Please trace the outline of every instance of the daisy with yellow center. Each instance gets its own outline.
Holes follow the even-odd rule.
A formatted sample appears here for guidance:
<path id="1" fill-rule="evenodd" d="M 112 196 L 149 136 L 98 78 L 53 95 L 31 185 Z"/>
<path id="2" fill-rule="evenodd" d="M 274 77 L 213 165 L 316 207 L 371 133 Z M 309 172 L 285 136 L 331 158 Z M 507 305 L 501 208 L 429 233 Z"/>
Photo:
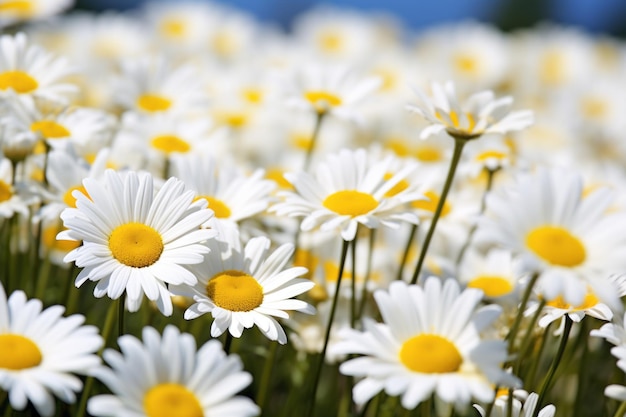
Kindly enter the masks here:
<path id="1" fill-rule="evenodd" d="M 99 298 L 107 295 L 114 300 L 126 292 L 129 311 L 138 311 L 144 294 L 153 301 L 164 315 L 172 315 L 171 297 L 166 285 L 182 284 L 193 285 L 197 282 L 196 276 L 189 270 L 189 266 L 203 261 L 203 257 L 209 250 L 205 242 L 214 236 L 216 232 L 200 228 L 212 215 L 212 211 L 207 209 L 205 201 L 193 201 L 194 193 L 186 189 L 181 181 L 171 177 L 155 194 L 152 175 L 130 171 L 119 173 L 108 169 L 101 180 L 87 178 L 82 182 L 87 195 L 77 189 L 71 193 L 76 199 L 76 208 L 67 208 L 60 214 L 68 230 L 60 233 L 57 238 L 63 240 L 82 240 L 83 244 L 65 256 L 65 262 L 75 262 L 77 266 L 83 268 L 76 279 L 76 286 L 80 287 L 88 280 L 95 281 L 94 295 Z"/>
<path id="2" fill-rule="evenodd" d="M 48 18 L 60 13 L 66 9 L 70 8 L 73 4 L 73 0 L 0 0 L 0 26 L 3 27 L 16 22 L 22 22 L 38 20 Z"/>
<path id="3" fill-rule="evenodd" d="M 384 323 L 376 323 L 368 318 L 364 323 L 364 332 L 346 328 L 340 335 L 343 339 L 331 348 L 331 353 L 364 355 L 347 361 L 340 366 L 340 373 L 361 378 L 353 389 L 354 401 L 358 404 L 364 404 L 382 390 L 392 396 L 401 396 L 401 405 L 407 409 L 412 409 L 435 394 L 442 402 L 463 406 L 472 398 L 486 402 L 491 401 L 494 396 L 492 385 L 513 386 L 519 383 L 516 378 L 500 369 L 500 365 L 507 357 L 505 342 L 497 340 L 482 340 L 479 332 L 491 325 L 496 316 L 492 314 L 485 314 L 478 306 L 482 297 L 481 292 L 475 289 L 467 289 L 461 292 L 457 282 L 450 278 L 443 283 L 439 278 L 431 277 L 425 281 L 424 288 L 395 280 L 387 290 L 377 290 L 374 295 Z"/>
<path id="4" fill-rule="evenodd" d="M 69 97 L 77 91 L 77 87 L 63 81 L 74 71 L 64 59 L 58 58 L 36 45 L 30 44 L 24 32 L 13 35 L 3 35 L 0 39 L 0 95 L 4 96 L 11 91 L 18 95 L 21 99 L 40 98 L 67 105 Z"/>
<path id="5" fill-rule="evenodd" d="M 69 404 L 76 402 L 76 394 L 82 390 L 82 381 L 76 374 L 85 375 L 97 367 L 101 362 L 95 352 L 104 344 L 95 326 L 83 326 L 84 317 L 80 315 L 62 317 L 65 308 L 59 304 L 42 310 L 42 301 L 35 299 L 28 300 L 23 291 L 14 291 L 7 300 L 2 284 L 0 287 L 0 389 L 9 393 L 9 399 L 12 409 L 20 411 L 24 410 L 29 400 L 41 416 L 52 416 L 55 411 L 55 397 Z"/>
<path id="6" fill-rule="evenodd" d="M 469 287 L 482 290 L 485 298 L 489 300 L 508 301 L 517 302 L 519 297 L 519 292 L 521 285 L 520 281 L 524 276 L 522 268 L 519 262 L 514 259 L 510 251 L 499 249 L 492 249 L 487 254 L 482 254 L 472 249 L 466 253 L 461 264 L 458 269 L 459 273 L 459 281 Z"/>
<path id="7" fill-rule="evenodd" d="M 13 170 L 11 161 L 9 159 L 0 157 L 0 219 L 9 219 L 18 213 L 22 215 L 26 218 L 29 214 L 29 206 L 37 202 L 40 199 L 28 189 L 23 182 L 17 180 L 13 186 Z"/>
<path id="8" fill-rule="evenodd" d="M 245 328 L 250 328 L 256 325 L 267 338 L 285 344 L 287 340 L 284 330 L 274 317 L 286 319 L 290 317 L 286 311 L 293 310 L 311 313 L 315 310 L 306 302 L 292 298 L 310 290 L 315 284 L 311 281 L 300 277 L 307 272 L 306 268 L 300 267 L 285 268 L 293 253 L 294 248 L 292 244 L 284 244 L 270 253 L 270 240 L 264 237 L 251 238 L 242 249 L 239 234 L 230 229 L 220 229 L 219 239 L 209 242 L 211 250 L 204 263 L 193 268 L 199 280 L 196 286 L 174 286 L 171 290 L 177 294 L 193 297 L 195 303 L 185 311 L 184 316 L 187 320 L 194 319 L 206 313 L 211 313 L 214 319 L 211 329 L 211 337 L 217 337 L 228 330 L 231 335 L 237 338 L 241 336 Z"/>
<path id="9" fill-rule="evenodd" d="M 432 124 L 421 132 L 420 137 L 424 139 L 445 132 L 452 137 L 467 140 L 475 139 L 485 134 L 493 133 L 502 134 L 523 129 L 532 124 L 533 120 L 533 115 L 531 111 L 512 111 L 513 97 L 505 97 L 497 99 L 492 91 L 488 90 L 473 94 L 464 101 L 460 102 L 453 82 L 449 81 L 444 84 L 433 83 L 431 87 L 432 97 L 418 89 L 414 89 L 419 101 L 414 105 L 408 105 L 407 109 L 419 114 Z"/>
<path id="10" fill-rule="evenodd" d="M 480 220 L 475 238 L 478 245 L 495 245 L 511 251 L 521 257 L 525 270 L 539 275 L 538 287 L 540 296 L 547 300 L 553 300 L 560 296 L 569 305 L 577 306 L 582 305 L 590 287 L 599 300 L 614 308 L 619 308 L 620 302 L 614 287 L 608 280 L 608 275 L 623 271 L 626 267 L 626 259 L 619 254 L 626 246 L 623 213 L 606 211 L 612 202 L 611 192 L 605 188 L 599 189 L 584 197 L 582 179 L 578 173 L 562 170 L 542 170 L 535 173 L 519 175 L 516 185 L 488 196 L 486 214 Z"/>
<path id="11" fill-rule="evenodd" d="M 112 393 L 93 396 L 89 400 L 87 408 L 89 414 L 98 417 L 110 417 L 124 415 L 133 415 L 151 417 L 222 417 L 233 416 L 250 417 L 258 415 L 259 409 L 250 399 L 236 394 L 252 382 L 252 376 L 243 370 L 243 365 L 238 355 L 226 355 L 218 341 L 212 339 L 196 350 L 196 342 L 192 334 L 182 333 L 172 324 L 165 326 L 162 337 L 153 327 L 145 327 L 142 332 L 143 342 L 129 334 L 117 339 L 122 353 L 108 348 L 103 356 L 109 366 L 101 366 L 92 373 L 109 388 Z"/>
<path id="12" fill-rule="evenodd" d="M 308 231 L 318 227 L 323 231 L 340 230 L 343 239 L 349 241 L 354 239 L 358 224 L 371 228 L 383 226 L 397 228 L 403 222 L 418 224 L 418 218 L 406 204 L 424 197 L 416 190 L 416 186 L 412 185 L 392 195 L 387 194 L 412 173 L 416 168 L 416 164 L 408 164 L 390 178 L 385 179 L 385 175 L 389 173 L 393 158 L 389 157 L 373 162 L 364 149 L 352 150 L 344 149 L 337 153 L 329 155 L 317 167 L 313 175 L 306 172 L 288 173 L 284 177 L 294 185 L 296 192 L 285 191 L 280 194 L 285 200 L 269 208 L 279 215 L 304 216 L 301 226 L 302 231 Z"/>

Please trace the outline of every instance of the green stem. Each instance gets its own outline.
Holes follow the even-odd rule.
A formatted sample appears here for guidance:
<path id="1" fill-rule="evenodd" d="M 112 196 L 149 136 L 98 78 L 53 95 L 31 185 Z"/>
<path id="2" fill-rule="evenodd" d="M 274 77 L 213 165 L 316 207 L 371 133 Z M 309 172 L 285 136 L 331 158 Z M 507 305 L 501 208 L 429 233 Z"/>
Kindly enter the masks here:
<path id="1" fill-rule="evenodd" d="M 118 337 L 120 337 L 125 334 L 125 325 L 124 320 L 125 310 L 126 292 L 124 292 L 119 299 L 118 304 Z"/>
<path id="2" fill-rule="evenodd" d="M 270 385 L 272 370 L 276 360 L 276 355 L 278 343 L 270 341 L 270 344 L 267 356 L 265 361 L 260 380 L 259 391 L 257 395 L 256 402 L 262 411 L 265 409 L 265 405 Z"/>
<path id="3" fill-rule="evenodd" d="M 325 361 L 325 357 L 328 344 L 333 323 L 340 292 L 340 287 L 346 260 L 348 248 L 351 242 L 343 240 L 343 242 L 335 292 L 332 303 L 328 324 L 326 329 L 323 347 L 318 359 L 318 361 L 314 375 L 312 393 L 310 397 L 311 405 L 308 409 L 307 417 L 313 417 L 316 404 L 316 396 L 323 366 Z"/>
<path id="4" fill-rule="evenodd" d="M 559 346 L 550 368 L 544 379 L 544 380 L 538 393 L 538 400 L 536 409 L 534 415 L 536 417 L 540 411 L 543 400 L 555 374 L 564 353 L 572 326 L 573 322 L 568 315 L 564 316 L 565 323 Z"/>
<path id="5" fill-rule="evenodd" d="M 324 117 L 326 113 L 325 111 L 318 111 L 316 114 L 316 118 L 314 127 L 308 149 L 306 154 L 304 167 L 303 169 L 305 172 L 309 169 L 316 142 L 318 138 L 322 123 Z"/>
<path id="6" fill-rule="evenodd" d="M 614 416 L 615 417 L 624 417 L 626 414 L 626 401 L 623 401 Z"/>
<path id="7" fill-rule="evenodd" d="M 398 271 L 396 278 L 396 280 L 402 280 L 404 269 L 411 247 L 412 247 L 415 236 L 418 229 L 418 225 L 414 223 L 411 227 L 410 233 L 404 250 Z"/>
<path id="8" fill-rule="evenodd" d="M 515 340 L 521 323 L 526 306 L 532 292 L 534 286 L 538 279 L 539 275 L 538 273 L 534 273 L 531 278 L 526 288 L 524 293 L 516 316 L 513 324 L 506 337 L 508 341 L 508 350 L 509 354 L 513 352 Z"/>
<path id="9" fill-rule="evenodd" d="M 535 387 L 536 385 L 534 381 L 541 362 L 541 357 L 545 348 L 549 336 L 552 323 L 550 323 L 544 330 L 539 347 L 537 350 L 536 357 L 533 363 L 529 375 L 525 376 L 524 381 L 531 387 Z"/>
<path id="10" fill-rule="evenodd" d="M 487 182 L 486 187 L 481 200 L 481 204 L 479 214 L 480 215 L 484 214 L 486 207 L 486 203 L 487 197 L 492 189 L 493 183 L 493 179 L 495 175 L 499 168 L 493 170 L 491 169 L 486 169 L 487 175 Z M 478 223 L 475 222 L 469 231 L 468 236 L 464 244 L 460 250 L 456 260 L 457 268 L 463 259 L 464 255 L 468 248 L 470 244 L 474 234 L 478 227 Z"/>
<path id="11" fill-rule="evenodd" d="M 77 311 L 78 307 L 79 295 L 79 289 L 75 287 L 74 281 L 75 277 L 75 265 L 72 264 L 68 267 L 66 280 L 65 283 L 65 289 L 66 311 L 67 315 L 72 314 Z"/>
<path id="12" fill-rule="evenodd" d="M 539 304 L 537 310 L 534 314 L 528 326 L 527 331 L 523 340 L 514 365 L 513 370 L 513 374 L 519 375 L 519 371 L 522 365 L 522 361 L 528 350 L 533 340 L 533 330 L 536 323 L 546 303 L 545 299 L 542 299 Z"/>
<path id="13" fill-rule="evenodd" d="M 367 288 L 370 278 L 371 280 L 372 259 L 375 241 L 376 229 L 368 229 L 370 233 L 369 237 L 368 254 L 366 270 L 365 276 L 363 284 L 361 291 L 361 301 L 358 310 L 357 315 L 357 319 L 361 317 L 363 313 L 366 304 L 367 298 Z"/>
<path id="14" fill-rule="evenodd" d="M 575 400 L 573 411 L 573 417 L 579 417 L 585 407 L 583 403 L 585 400 L 584 394 L 589 384 L 587 383 L 588 371 L 592 369 L 589 362 L 589 344 L 587 339 L 584 340 L 575 344 L 575 346 L 582 344 L 582 350 L 578 373 L 577 393 Z M 588 324 L 589 318 L 582 321 L 579 332 L 579 336 L 584 334 L 585 336 L 589 334 Z"/>
<path id="15" fill-rule="evenodd" d="M 48 253 L 46 253 L 42 263 L 41 267 L 38 272 L 36 286 L 35 294 L 35 298 L 43 300 L 44 295 L 47 285 L 49 277 L 51 273 L 51 262 Z"/>
<path id="16" fill-rule="evenodd" d="M 355 329 L 356 323 L 357 314 L 356 291 L 356 281 L 357 277 L 356 272 L 356 250 L 359 228 L 357 228 L 357 232 L 353 241 L 351 245 L 351 257 L 352 269 L 351 288 L 350 311 L 350 322 L 351 328 Z"/>
<path id="17" fill-rule="evenodd" d="M 233 337 L 229 331 L 227 331 L 226 334 L 224 344 L 224 350 L 227 355 L 230 354 L 231 346 L 232 348 Z"/>
<path id="18" fill-rule="evenodd" d="M 419 259 L 411 280 L 411 284 L 416 284 L 420 275 L 425 258 L 438 221 L 447 198 L 448 193 L 451 187 L 455 173 L 461 157 L 464 145 L 467 143 L 467 139 L 459 138 L 454 138 L 455 142 L 452 159 L 449 168 L 448 172 L 439 200 L 429 228 L 420 252 Z"/>

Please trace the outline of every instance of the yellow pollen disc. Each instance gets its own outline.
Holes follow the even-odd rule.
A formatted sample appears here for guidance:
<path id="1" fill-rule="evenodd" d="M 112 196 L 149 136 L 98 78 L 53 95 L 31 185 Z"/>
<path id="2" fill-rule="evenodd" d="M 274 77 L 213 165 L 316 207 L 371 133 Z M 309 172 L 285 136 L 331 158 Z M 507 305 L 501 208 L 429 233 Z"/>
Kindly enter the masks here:
<path id="1" fill-rule="evenodd" d="M 0 180 L 0 203 L 10 200 L 13 195 L 12 187 L 4 181 Z"/>
<path id="2" fill-rule="evenodd" d="M 299 149 L 305 150 L 305 151 L 309 149 L 311 144 L 312 138 L 310 134 L 302 133 L 292 133 L 290 141 L 293 147 Z"/>
<path id="3" fill-rule="evenodd" d="M 224 56 L 228 56 L 235 52 L 236 48 L 236 43 L 231 35 L 227 33 L 218 33 L 212 38 L 211 45 L 214 51 L 219 55 Z"/>
<path id="4" fill-rule="evenodd" d="M 241 271 L 231 270 L 227 270 L 216 275 L 209 280 L 206 289 L 207 295 L 217 306 L 230 311 L 241 312 L 250 311 L 256 308 L 262 304 L 264 296 L 262 287 L 253 277 Z"/>
<path id="5" fill-rule="evenodd" d="M 454 344 L 442 336 L 431 334 L 421 334 L 411 338 L 404 342 L 400 350 L 399 357 L 403 365 L 414 372 L 427 373 L 450 373 L 458 371 L 463 361 L 463 358 Z"/>
<path id="6" fill-rule="evenodd" d="M 13 89 L 17 93 L 28 93 L 37 89 L 38 83 L 35 79 L 25 72 L 18 70 L 6 71 L 0 74 L 0 90 Z"/>
<path id="7" fill-rule="evenodd" d="M 181 19 L 171 18 L 162 22 L 160 26 L 161 32 L 168 37 L 175 38 L 179 38 L 184 37 L 187 31 L 186 29 L 185 22 Z"/>
<path id="8" fill-rule="evenodd" d="M 263 94 L 262 90 L 255 88 L 248 88 L 243 91 L 242 90 L 242 95 L 245 100 L 253 104 L 260 104 L 263 100 Z"/>
<path id="9" fill-rule="evenodd" d="M 0 369 L 21 370 L 38 366 L 42 361 L 42 355 L 40 350 L 34 342 L 28 338 L 17 334 L 0 334 Z"/>
<path id="10" fill-rule="evenodd" d="M 443 154 L 439 148 L 427 146 L 421 146 L 414 152 L 417 159 L 423 162 L 437 162 L 442 160 Z"/>
<path id="11" fill-rule="evenodd" d="M 200 196 L 196 198 L 198 199 L 202 198 L 207 200 L 209 208 L 214 211 L 215 218 L 229 218 L 231 214 L 230 208 L 222 201 L 213 197 L 207 196 Z"/>
<path id="12" fill-rule="evenodd" d="M 342 102 L 341 98 L 329 92 L 320 90 L 315 90 L 313 91 L 309 91 L 304 93 L 304 97 L 315 107 L 316 111 L 320 112 L 324 112 L 330 107 L 335 107 L 340 106 Z"/>
<path id="13" fill-rule="evenodd" d="M 334 283 L 337 281 L 339 270 L 339 266 L 337 262 L 331 261 L 326 261 L 323 265 L 325 277 L 327 283 Z M 353 276 L 352 271 L 346 269 L 342 270 L 342 280 L 352 280 Z M 358 276 L 357 278 L 356 278 L 358 283 Z"/>
<path id="14" fill-rule="evenodd" d="M 275 182 L 276 182 L 280 189 L 293 189 L 293 185 L 284 177 L 284 171 L 279 168 L 269 168 L 266 172 L 266 178 Z"/>
<path id="15" fill-rule="evenodd" d="M 109 247 L 114 258 L 123 264 L 130 267 L 141 268 L 149 266 L 158 261 L 163 251 L 164 247 L 161 235 L 156 230 L 151 227 L 141 223 L 127 223 L 115 228 L 109 237 Z"/>
<path id="16" fill-rule="evenodd" d="M 45 139 L 55 139 L 68 137 L 71 135 L 70 131 L 60 124 L 53 120 L 40 120 L 32 123 L 30 127 L 31 131 L 40 133 Z"/>
<path id="17" fill-rule="evenodd" d="M 164 152 L 165 154 L 176 153 L 186 153 L 190 151 L 191 147 L 189 143 L 175 135 L 162 135 L 153 138 L 151 142 L 152 146 L 160 151 Z"/>
<path id="18" fill-rule="evenodd" d="M 390 150 L 394 152 L 397 156 L 404 157 L 409 155 L 410 150 L 406 139 L 404 138 L 392 136 L 387 139 L 385 143 L 385 147 Z"/>
<path id="19" fill-rule="evenodd" d="M 545 55 L 543 60 L 540 65 L 540 72 L 539 77 L 545 84 L 554 85 L 560 84 L 564 78 L 565 61 L 563 55 L 558 51 L 551 51 Z"/>
<path id="20" fill-rule="evenodd" d="M 484 276 L 480 276 L 474 279 L 468 283 L 468 287 L 475 288 L 482 290 L 487 297 L 499 297 L 508 294 L 513 290 L 513 286 L 510 281 L 502 277 L 496 276 L 491 276 L 488 275 Z"/>
<path id="21" fill-rule="evenodd" d="M 15 0 L 11 1 L 7 1 L 1 4 L 0 5 L 0 13 L 8 13 L 17 15 L 21 17 L 27 17 L 33 14 L 34 10 L 34 6 L 32 1 L 26 0 Z"/>
<path id="22" fill-rule="evenodd" d="M 526 237 L 526 244 L 528 248 L 538 256 L 550 264 L 565 267 L 574 267 L 583 263 L 586 258 L 586 251 L 584 246 L 578 238 L 574 236 L 567 230 L 561 227 L 555 226 L 541 226 L 532 230 Z"/>
<path id="23" fill-rule="evenodd" d="M 80 241 L 66 240 L 57 240 L 56 237 L 58 233 L 62 231 L 67 229 L 60 224 L 54 225 L 44 228 L 42 232 L 42 242 L 47 249 L 56 250 L 64 252 L 68 252 L 80 246 L 81 242 Z"/>
<path id="24" fill-rule="evenodd" d="M 440 199 L 438 194 L 432 191 L 428 191 L 423 194 L 430 200 L 420 200 L 412 202 L 412 204 L 415 208 L 427 211 L 434 213 L 438 204 Z M 451 210 L 451 205 L 446 201 L 443 206 L 440 216 L 445 217 Z"/>
<path id="25" fill-rule="evenodd" d="M 547 306 L 549 306 L 560 309 L 572 311 L 577 311 L 586 310 L 595 306 L 599 303 L 599 299 L 592 293 L 587 293 L 583 302 L 583 303 L 575 307 L 574 307 L 568 303 L 560 296 L 546 303 Z"/>
<path id="26" fill-rule="evenodd" d="M 324 33 L 319 36 L 319 44 L 322 50 L 329 52 L 337 52 L 341 50 L 343 46 L 343 40 L 340 34 L 333 31 L 328 32 Z"/>
<path id="27" fill-rule="evenodd" d="M 379 77 L 382 81 L 381 90 L 386 91 L 390 91 L 394 89 L 398 83 L 396 74 L 390 70 L 383 69 L 379 69 L 375 71 L 374 70 L 374 74 Z"/>
<path id="28" fill-rule="evenodd" d="M 369 213 L 378 206 L 378 202 L 369 194 L 354 190 L 342 190 L 329 195 L 322 203 L 324 207 L 338 214 L 343 215 L 357 216 Z"/>
<path id="29" fill-rule="evenodd" d="M 137 100 L 137 106 L 141 109 L 148 112 L 156 112 L 165 111 L 169 109 L 172 105 L 172 101 L 167 98 L 160 95 L 154 94 L 145 94 L 140 96 Z"/>
<path id="30" fill-rule="evenodd" d="M 455 111 L 451 111 L 447 114 L 452 123 L 454 128 L 460 130 L 467 132 L 472 132 L 476 124 L 474 117 L 471 113 L 464 113 L 465 117 L 467 118 L 468 122 L 467 126 L 461 126 L 459 115 Z M 439 113 L 435 113 L 436 117 L 440 120 L 445 122 L 445 120 Z"/>
<path id="31" fill-rule="evenodd" d="M 466 54 L 461 54 L 455 57 L 454 62 L 456 66 L 461 72 L 471 74 L 475 74 L 479 68 L 477 60 L 473 56 Z"/>
<path id="32" fill-rule="evenodd" d="M 405 180 L 401 180 L 385 194 L 385 197 L 392 197 L 407 189 L 409 187 L 409 183 Z M 391 179 L 394 175 L 391 173 L 387 173 L 384 175 L 384 179 L 387 180 Z"/>
<path id="33" fill-rule="evenodd" d="M 303 249 L 297 249 L 295 253 L 293 262 L 294 266 L 306 267 L 308 271 L 305 277 L 310 278 L 314 275 L 315 270 L 316 270 L 319 263 L 319 258 L 314 255 L 312 251 Z"/>
<path id="34" fill-rule="evenodd" d="M 88 197 L 89 197 L 89 195 L 87 191 L 83 185 L 79 185 L 77 186 L 71 187 L 71 188 L 67 190 L 63 197 L 63 200 L 67 206 L 75 208 L 76 206 L 76 199 L 71 193 L 75 190 L 81 191 L 80 192 Z"/>
<path id="35" fill-rule="evenodd" d="M 476 157 L 476 161 L 483 162 L 491 158 L 499 159 L 503 159 L 507 157 L 507 156 L 508 155 L 503 152 L 493 151 L 487 151 L 480 154 Z"/>
<path id="36" fill-rule="evenodd" d="M 597 98 L 592 98 L 590 97 L 583 100 L 581 104 L 583 114 L 592 119 L 600 119 L 607 115 L 609 109 L 606 102 L 602 100 Z"/>
<path id="37" fill-rule="evenodd" d="M 198 398 L 188 389 L 180 384 L 172 383 L 163 383 L 154 386 L 146 392 L 143 402 L 144 410 L 147 417 L 203 417 L 204 413 Z"/>
<path id="38" fill-rule="evenodd" d="M 243 127 L 247 124 L 249 120 L 249 116 L 246 112 L 242 111 L 230 111 L 224 110 L 222 111 L 215 111 L 214 115 L 217 121 L 222 124 L 229 126 L 233 128 L 239 128 Z"/>

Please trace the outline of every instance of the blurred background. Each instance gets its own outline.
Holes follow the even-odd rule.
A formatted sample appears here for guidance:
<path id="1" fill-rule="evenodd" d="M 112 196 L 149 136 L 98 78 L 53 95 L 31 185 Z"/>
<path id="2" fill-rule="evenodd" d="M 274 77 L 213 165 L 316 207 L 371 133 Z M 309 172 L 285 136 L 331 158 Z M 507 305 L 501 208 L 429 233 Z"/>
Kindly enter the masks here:
<path id="1" fill-rule="evenodd" d="M 601 33 L 619 37 L 626 37 L 626 1 L 622 0 L 442 0 L 423 2 L 407 0 L 337 0 L 320 2 L 315 0 L 229 0 L 220 3 L 246 11 L 262 21 L 279 25 L 288 31 L 295 16 L 312 8 L 323 4 L 369 12 L 380 12 L 393 16 L 406 27 L 416 32 L 441 23 L 472 19 L 493 24 L 503 30 L 509 30 L 533 26 L 540 22 L 547 21 L 576 26 L 593 33 Z M 77 0 L 76 9 L 96 11 L 109 10 L 126 10 L 134 8 L 146 2 L 139 0 Z"/>

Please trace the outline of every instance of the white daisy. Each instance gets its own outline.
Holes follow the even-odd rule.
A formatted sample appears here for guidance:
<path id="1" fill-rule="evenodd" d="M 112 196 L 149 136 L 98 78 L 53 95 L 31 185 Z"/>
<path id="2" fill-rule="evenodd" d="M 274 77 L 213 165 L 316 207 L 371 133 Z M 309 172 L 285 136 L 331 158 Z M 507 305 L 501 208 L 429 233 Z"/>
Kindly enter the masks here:
<path id="1" fill-rule="evenodd" d="M 343 341 L 333 346 L 333 353 L 359 354 L 364 356 L 349 360 L 340 366 L 340 373 L 363 378 L 354 387 L 354 402 L 362 405 L 382 390 L 393 396 L 401 395 L 401 405 L 411 410 L 434 394 L 444 402 L 461 408 L 468 404 L 471 398 L 486 402 L 492 400 L 494 395 L 492 384 L 511 386 L 518 384 L 517 379 L 499 368 L 507 358 L 506 344 L 499 340 L 481 340 L 480 332 L 489 326 L 501 312 L 500 308 L 494 305 L 478 308 L 482 295 L 481 290 L 467 289 L 461 292 L 457 282 L 450 278 L 443 283 L 439 278 L 431 277 L 425 281 L 424 288 L 399 281 L 392 282 L 388 291 L 380 290 L 373 293 L 385 323 L 376 323 L 369 319 L 364 320 L 364 332 L 348 329 L 342 332 Z"/>
<path id="2" fill-rule="evenodd" d="M 67 105 L 69 96 L 77 92 L 77 87 L 63 80 L 74 72 L 64 58 L 59 58 L 36 45 L 30 44 L 25 33 L 19 33 L 14 36 L 10 35 L 4 35 L 0 37 L 0 95 L 4 96 L 7 92 L 11 90 L 18 94 L 20 98 L 33 97 L 42 98 Z"/>
<path id="3" fill-rule="evenodd" d="M 42 301 L 35 299 L 28 300 L 23 291 L 14 291 L 7 301 L 3 286 L 0 284 L 0 388 L 8 393 L 11 407 L 16 410 L 24 410 L 28 401 L 32 402 L 39 414 L 43 416 L 52 416 L 55 411 L 54 395 L 66 403 L 74 403 L 83 386 L 82 381 L 73 374 L 86 374 L 99 365 L 101 361 L 95 353 L 102 345 L 103 341 L 95 326 L 82 326 L 85 317 L 77 314 L 67 317 L 62 317 L 65 307 L 57 305 L 42 310 Z"/>
<path id="4" fill-rule="evenodd" d="M 589 286 L 600 300 L 615 309 L 620 304 L 612 284 L 608 279 L 610 274 L 623 272 L 626 268 L 626 261 L 620 251 L 626 248 L 624 213 L 606 212 L 612 201 L 611 193 L 607 188 L 599 189 L 584 197 L 582 178 L 577 173 L 560 170 L 542 170 L 536 173 L 520 175 L 516 185 L 499 193 L 490 194 L 487 198 L 487 212 L 479 221 L 479 226 L 474 238 L 479 245 L 495 245 L 512 251 L 520 255 L 526 270 L 540 274 L 538 285 L 541 296 L 550 301 L 561 295 L 566 303 L 576 306 L 582 305 Z"/>
<path id="5" fill-rule="evenodd" d="M 74 0 L 0 0 L 0 27 L 4 27 L 17 22 L 31 21 L 45 19 L 60 13 L 69 8 L 73 5 Z"/>
<path id="6" fill-rule="evenodd" d="M 506 394 L 498 396 L 495 401 L 494 406 L 491 412 L 490 416 L 495 417 L 534 417 L 538 402 L 539 397 L 537 393 L 531 393 L 522 401 L 517 398 L 513 398 L 511 410 L 509 414 L 508 389 Z M 554 405 L 550 404 L 538 411 L 537 417 L 554 417 L 557 408 Z M 481 417 L 488 417 L 484 409 L 478 405 L 474 405 L 474 408 L 479 412 Z"/>
<path id="7" fill-rule="evenodd" d="M 23 182 L 13 182 L 13 175 L 17 175 L 13 171 L 11 160 L 0 157 L 0 219 L 10 219 L 14 214 L 18 213 L 24 216 L 29 216 L 29 206 L 38 201 L 36 197 Z"/>
<path id="8" fill-rule="evenodd" d="M 474 94 L 461 103 L 455 91 L 454 83 L 450 81 L 444 84 L 432 83 L 431 89 L 432 97 L 430 97 L 419 89 L 414 90 L 420 100 L 414 105 L 407 105 L 408 110 L 418 113 L 432 124 L 423 130 L 420 135 L 422 139 L 439 134 L 445 131 L 451 136 L 467 139 L 474 139 L 483 135 L 493 133 L 501 134 L 526 128 L 533 123 L 533 115 L 531 111 L 512 111 L 513 98 L 509 96 L 497 99 L 492 91 L 487 90 Z"/>
<path id="9" fill-rule="evenodd" d="M 206 201 L 193 202 L 194 192 L 185 189 L 182 182 L 174 178 L 167 181 L 158 192 L 154 193 L 153 179 L 149 174 L 132 172 L 118 173 L 112 170 L 106 170 L 102 182 L 89 177 L 83 181 L 86 194 L 76 190 L 72 194 L 76 199 L 76 208 L 66 208 L 61 215 L 65 226 L 68 230 L 59 234 L 58 238 L 66 240 L 83 240 L 83 245 L 69 253 L 65 258 L 66 263 L 74 261 L 82 270 L 76 278 L 76 286 L 80 287 L 88 280 L 97 281 L 93 294 L 99 298 L 105 295 L 117 300 L 126 290 L 129 311 L 138 311 L 143 294 L 156 303 L 162 313 L 169 316 L 172 312 L 172 304 L 166 284 L 196 284 L 197 278 L 187 269 L 189 265 L 202 262 L 204 254 L 209 250 L 204 242 L 215 235 L 214 231 L 200 229 L 200 225 L 208 221 L 212 214 L 206 207 Z"/>
<path id="10" fill-rule="evenodd" d="M 285 268 L 293 253 L 294 248 L 292 244 L 284 244 L 270 253 L 270 240 L 264 237 L 251 238 L 242 250 L 238 234 L 229 229 L 220 230 L 220 240 L 216 239 L 209 242 L 211 250 L 204 263 L 195 268 L 199 283 L 192 287 L 179 286 L 173 287 L 172 291 L 178 294 L 192 296 L 195 302 L 184 314 L 185 320 L 193 319 L 210 312 L 214 318 L 211 328 L 211 337 L 217 337 L 227 330 L 233 337 L 240 337 L 244 329 L 256 325 L 267 338 L 285 344 L 287 340 L 284 330 L 274 317 L 289 318 L 285 310 L 296 310 L 310 313 L 314 311 L 310 305 L 303 301 L 292 298 L 311 289 L 315 284 L 307 279 L 297 278 L 307 273 L 306 268 L 300 267 Z"/>
<path id="11" fill-rule="evenodd" d="M 89 399 L 87 409 L 90 414 L 96 416 L 139 416 L 160 417 L 184 416 L 225 417 L 231 416 L 250 417 L 258 415 L 260 410 L 250 399 L 236 394 L 252 382 L 252 376 L 243 370 L 243 363 L 237 355 L 225 355 L 218 340 L 210 340 L 197 350 L 194 336 L 179 331 L 174 325 L 167 325 L 161 337 L 154 328 L 146 327 L 142 331 L 143 343 L 132 335 L 124 335 L 117 340 L 122 353 L 109 349 L 105 351 L 103 357 L 110 367 L 102 366 L 93 371 L 94 375 L 108 387 L 112 394 L 96 395 Z"/>
<path id="12" fill-rule="evenodd" d="M 279 194 L 284 197 L 284 201 L 269 208 L 279 215 L 304 216 L 301 227 L 304 232 L 319 227 L 324 231 L 340 229 L 343 240 L 353 240 L 359 223 L 369 228 L 377 228 L 381 226 L 397 228 L 401 222 L 418 223 L 418 218 L 414 212 L 406 207 L 407 203 L 424 198 L 413 185 L 389 197 L 389 192 L 416 169 L 416 164 L 409 164 L 386 180 L 385 174 L 389 174 L 393 157 L 389 156 L 380 161 L 373 162 L 369 160 L 368 154 L 364 149 L 352 150 L 343 149 L 339 153 L 328 155 L 326 159 L 318 165 L 314 176 L 306 172 L 286 173 L 285 178 L 294 185 L 297 193 L 286 191 Z"/>

